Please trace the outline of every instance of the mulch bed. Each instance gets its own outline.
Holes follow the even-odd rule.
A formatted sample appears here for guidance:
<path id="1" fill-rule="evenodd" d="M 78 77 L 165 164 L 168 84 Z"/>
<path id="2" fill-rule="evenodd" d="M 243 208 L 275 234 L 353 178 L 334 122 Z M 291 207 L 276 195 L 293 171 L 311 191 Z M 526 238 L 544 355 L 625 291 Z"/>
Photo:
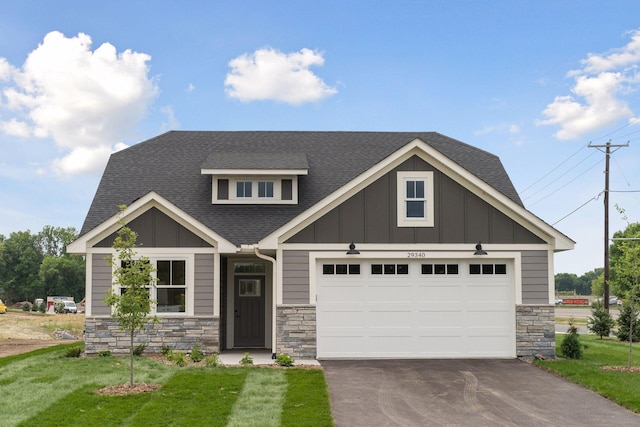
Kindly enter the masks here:
<path id="1" fill-rule="evenodd" d="M 161 384 L 134 383 L 132 387 L 129 383 L 118 385 L 105 387 L 96 391 L 97 394 L 104 395 L 126 395 L 144 393 L 148 392 L 152 392 L 156 390 L 161 387 Z"/>

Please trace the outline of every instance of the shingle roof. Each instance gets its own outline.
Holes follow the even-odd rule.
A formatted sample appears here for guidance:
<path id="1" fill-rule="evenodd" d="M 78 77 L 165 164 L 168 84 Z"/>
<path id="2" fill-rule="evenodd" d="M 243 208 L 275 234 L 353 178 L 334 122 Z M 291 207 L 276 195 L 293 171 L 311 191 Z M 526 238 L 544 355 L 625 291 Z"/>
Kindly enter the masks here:
<path id="1" fill-rule="evenodd" d="M 202 169 L 243 169 L 266 170 L 304 170 L 308 169 L 308 161 L 306 155 L 302 153 L 289 152 L 283 153 L 263 153 L 243 151 L 239 152 L 211 153 L 201 165 Z"/>
<path id="2" fill-rule="evenodd" d="M 521 206 L 521 201 L 498 157 L 490 153 L 434 132 L 319 132 L 297 131 L 171 131 L 113 154 L 108 163 L 81 231 L 81 236 L 118 212 L 118 205 L 128 205 L 153 190 L 205 225 L 236 245 L 255 243 L 408 143 L 419 138 Z M 201 174 L 202 164 L 224 165 L 213 160 L 217 152 L 229 158 L 228 153 L 251 153 L 244 159 L 256 166 L 255 158 L 279 156 L 287 158 L 304 154 L 309 166 L 308 175 L 299 177 L 299 205 L 215 205 L 211 203 L 211 176 Z M 236 164 L 242 156 L 234 154 Z"/>

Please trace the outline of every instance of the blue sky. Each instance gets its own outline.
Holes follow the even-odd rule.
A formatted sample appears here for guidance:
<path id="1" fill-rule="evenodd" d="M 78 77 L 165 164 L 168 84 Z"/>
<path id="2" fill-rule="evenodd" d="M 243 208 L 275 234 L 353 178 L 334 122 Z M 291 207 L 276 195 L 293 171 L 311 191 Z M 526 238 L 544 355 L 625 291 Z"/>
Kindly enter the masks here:
<path id="1" fill-rule="evenodd" d="M 637 222 L 640 210 L 640 104 L 640 11 L 635 1 L 343 1 L 189 1 L 73 1 L 1 1 L 0 28 L 0 235 L 22 230 L 40 231 L 44 225 L 81 227 L 109 153 L 171 130 L 323 130 L 436 131 L 499 155 L 527 207 L 545 221 L 555 226 L 577 242 L 575 250 L 555 255 L 556 271 L 580 274 L 602 266 L 604 155 L 587 144 L 631 144 L 611 156 L 611 233 L 627 226 L 613 206 L 623 206 L 629 221 Z"/>

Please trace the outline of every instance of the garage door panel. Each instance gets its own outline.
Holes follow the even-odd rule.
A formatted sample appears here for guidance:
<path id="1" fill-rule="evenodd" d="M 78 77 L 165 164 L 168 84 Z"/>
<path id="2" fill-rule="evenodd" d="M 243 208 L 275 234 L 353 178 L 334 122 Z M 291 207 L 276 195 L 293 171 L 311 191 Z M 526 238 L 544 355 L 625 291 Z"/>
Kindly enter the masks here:
<path id="1" fill-rule="evenodd" d="M 361 260 L 360 275 L 326 276 L 319 272 L 317 280 L 317 353 L 319 358 L 449 358 L 472 357 L 515 357 L 515 323 L 514 280 L 511 275 L 472 275 L 464 260 L 447 260 L 444 264 L 458 264 L 459 268 L 451 274 L 422 274 L 421 267 L 422 260 L 409 262 L 409 275 L 371 275 L 371 263 L 386 264 L 394 261 L 373 261 Z M 510 274 L 514 269 L 508 266 L 507 270 Z M 395 262 L 407 264 L 406 260 Z"/>
<path id="2" fill-rule="evenodd" d="M 370 302 L 393 303 L 402 303 L 406 304 L 412 302 L 413 290 L 411 287 L 406 285 L 402 286 L 389 286 L 388 284 L 383 286 L 369 286 L 366 290 L 366 300 Z"/>
<path id="3" fill-rule="evenodd" d="M 382 310 L 378 311 L 371 311 L 366 314 L 366 324 L 371 328 L 400 328 L 407 329 L 411 328 L 412 312 L 409 310 Z"/>
<path id="4" fill-rule="evenodd" d="M 427 310 L 423 311 L 416 312 L 417 326 L 420 328 L 434 328 L 457 327 L 462 327 L 464 319 L 462 317 L 459 312 L 434 310 Z"/>

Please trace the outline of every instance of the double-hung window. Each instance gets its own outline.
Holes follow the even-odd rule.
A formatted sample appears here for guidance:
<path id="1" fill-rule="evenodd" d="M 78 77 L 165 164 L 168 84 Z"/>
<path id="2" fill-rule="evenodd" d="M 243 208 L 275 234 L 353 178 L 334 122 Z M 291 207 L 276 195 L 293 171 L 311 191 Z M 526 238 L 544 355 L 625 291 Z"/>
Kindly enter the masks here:
<path id="1" fill-rule="evenodd" d="M 433 184 L 433 172 L 429 171 L 412 171 L 410 172 L 402 171 L 397 173 L 397 205 L 398 227 L 430 227 L 434 226 L 434 207 Z"/>
<path id="2" fill-rule="evenodd" d="M 156 266 L 157 270 L 157 284 L 156 282 L 157 306 L 156 311 L 159 313 L 173 312 L 184 313 L 186 304 L 186 260 L 157 260 Z"/>

